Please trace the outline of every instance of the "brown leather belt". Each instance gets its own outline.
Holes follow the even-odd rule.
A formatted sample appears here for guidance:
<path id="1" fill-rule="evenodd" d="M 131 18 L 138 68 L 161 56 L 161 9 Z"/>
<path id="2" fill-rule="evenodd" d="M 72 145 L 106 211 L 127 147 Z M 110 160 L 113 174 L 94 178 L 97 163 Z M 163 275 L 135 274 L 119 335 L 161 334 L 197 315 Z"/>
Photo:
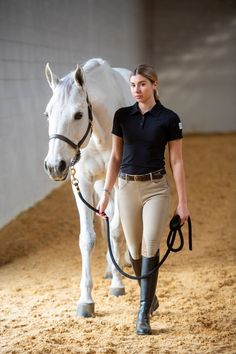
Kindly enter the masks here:
<path id="1" fill-rule="evenodd" d="M 160 170 L 152 172 L 148 174 L 140 175 L 134 175 L 126 174 L 122 172 L 119 173 L 119 177 L 122 179 L 129 181 L 146 181 L 150 180 L 161 179 L 166 173 L 165 169 L 160 169 Z"/>

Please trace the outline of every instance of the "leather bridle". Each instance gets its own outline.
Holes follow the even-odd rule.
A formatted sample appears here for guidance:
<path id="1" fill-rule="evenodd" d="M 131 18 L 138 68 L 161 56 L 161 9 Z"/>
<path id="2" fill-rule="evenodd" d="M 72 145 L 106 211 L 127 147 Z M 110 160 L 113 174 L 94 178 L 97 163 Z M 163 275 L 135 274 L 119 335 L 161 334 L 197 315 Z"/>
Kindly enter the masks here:
<path id="1" fill-rule="evenodd" d="M 81 155 L 80 148 L 88 136 L 89 133 L 93 134 L 92 133 L 93 125 L 93 121 L 92 106 L 87 95 L 86 99 L 88 108 L 88 116 L 89 120 L 88 122 L 88 126 L 84 135 L 80 141 L 77 144 L 65 136 L 60 134 L 52 134 L 49 136 L 49 140 L 54 139 L 58 139 L 63 141 L 70 145 L 76 152 L 75 156 L 71 159 L 70 166 L 74 166 L 79 160 Z"/>

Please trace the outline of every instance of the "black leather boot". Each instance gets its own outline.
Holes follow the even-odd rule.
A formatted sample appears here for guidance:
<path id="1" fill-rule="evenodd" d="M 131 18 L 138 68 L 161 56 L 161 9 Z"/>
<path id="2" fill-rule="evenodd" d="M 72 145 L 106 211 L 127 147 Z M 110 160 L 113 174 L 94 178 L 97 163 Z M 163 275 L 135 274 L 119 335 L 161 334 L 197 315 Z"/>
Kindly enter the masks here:
<path id="1" fill-rule="evenodd" d="M 139 335 L 148 335 L 152 333 L 150 325 L 150 317 L 152 305 L 156 289 L 158 273 L 156 270 L 152 275 L 147 278 L 141 279 L 140 307 L 137 320 L 136 327 L 136 333 Z M 144 275 L 151 271 L 159 262 L 159 249 L 156 256 L 150 258 L 142 257 L 142 262 L 141 275 Z"/>
<path id="2" fill-rule="evenodd" d="M 134 260 L 130 254 L 129 252 L 130 259 L 134 272 L 136 276 L 140 276 L 141 275 L 142 259 L 143 258 L 137 259 L 139 260 Z M 159 306 L 158 298 L 155 294 L 153 300 L 150 311 L 151 316 L 154 312 Z M 138 280 L 139 286 L 141 286 L 141 281 L 140 279 Z M 160 257 L 159 256 L 159 252 L 158 253 L 158 257 Z M 160 258 L 158 258 L 158 263 L 159 261 L 159 259 Z M 158 270 L 157 271 L 158 273 Z"/>
<path id="3" fill-rule="evenodd" d="M 134 260 L 130 254 L 129 252 L 130 259 L 134 272 L 136 276 L 140 276 L 141 275 L 142 259 L 143 258 L 137 259 L 139 260 Z M 141 280 L 139 278 L 138 282 L 140 286 L 141 284 Z"/>

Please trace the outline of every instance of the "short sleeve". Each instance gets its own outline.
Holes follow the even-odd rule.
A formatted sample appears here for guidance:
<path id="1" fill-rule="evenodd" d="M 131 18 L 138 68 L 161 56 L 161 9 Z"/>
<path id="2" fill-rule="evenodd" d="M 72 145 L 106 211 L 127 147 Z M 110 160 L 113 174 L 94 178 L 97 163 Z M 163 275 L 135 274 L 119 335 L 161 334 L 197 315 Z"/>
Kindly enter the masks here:
<path id="1" fill-rule="evenodd" d="M 119 110 L 115 113 L 113 121 L 112 134 L 116 135 L 120 137 L 123 137 L 123 133 L 122 128 L 120 123 L 119 114 Z"/>
<path id="2" fill-rule="evenodd" d="M 168 126 L 167 137 L 167 141 L 175 140 L 177 139 L 181 139 L 183 138 L 182 127 L 182 123 L 180 119 L 177 114 L 175 114 L 170 117 Z"/>

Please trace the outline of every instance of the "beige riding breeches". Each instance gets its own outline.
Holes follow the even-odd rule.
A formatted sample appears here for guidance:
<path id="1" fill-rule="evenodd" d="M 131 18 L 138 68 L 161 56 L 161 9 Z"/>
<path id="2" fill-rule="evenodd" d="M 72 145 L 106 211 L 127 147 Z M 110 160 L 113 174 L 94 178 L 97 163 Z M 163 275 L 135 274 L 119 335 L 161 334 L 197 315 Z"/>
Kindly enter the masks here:
<path id="1" fill-rule="evenodd" d="M 128 249 L 133 259 L 139 259 L 143 256 L 148 257 L 153 257 L 159 248 L 162 235 L 167 221 L 169 208 L 169 188 L 166 174 L 160 179 L 145 181 L 129 181 L 119 178 L 118 179 L 118 203 L 121 221 Z"/>

